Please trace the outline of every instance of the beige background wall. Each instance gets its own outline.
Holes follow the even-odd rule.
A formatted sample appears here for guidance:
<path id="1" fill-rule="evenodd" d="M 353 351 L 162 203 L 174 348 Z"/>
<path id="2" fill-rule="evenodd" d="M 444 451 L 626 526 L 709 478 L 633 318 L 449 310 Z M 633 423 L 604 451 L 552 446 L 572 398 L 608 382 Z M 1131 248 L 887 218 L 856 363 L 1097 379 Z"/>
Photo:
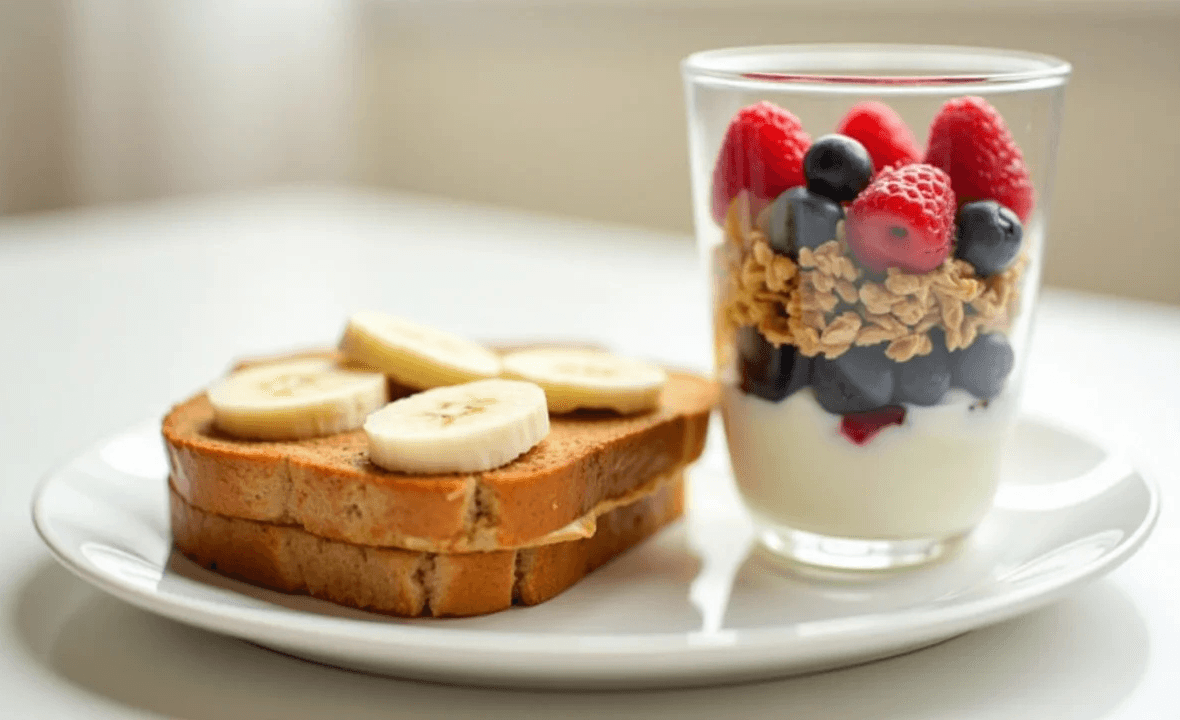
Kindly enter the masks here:
<path id="1" fill-rule="evenodd" d="M 1047 281 L 1069 286 L 1180 303 L 1180 214 L 1177 182 L 1180 161 L 1180 2 L 1151 6 L 1134 2 L 1068 4 L 1055 2 L 1006 3 L 1006 10 L 971 10 L 968 2 L 881 3 L 832 0 L 825 3 L 563 3 L 528 7 L 452 2 L 384 5 L 364 32 L 373 57 L 362 135 L 368 143 L 361 174 L 372 182 L 592 218 L 685 231 L 691 230 L 682 96 L 677 62 L 695 49 L 740 44 L 828 41 L 936 42 L 1034 49 L 1068 58 L 1075 64 L 1075 79 L 1069 87 L 1051 223 Z"/>
<path id="2" fill-rule="evenodd" d="M 64 49 L 66 42 L 66 14 L 63 4 L 51 0 L 42 4 L 31 2 L 0 2 L 0 214 L 56 207 L 74 200 L 68 188 L 70 153 L 66 124 L 69 116 Z"/>
<path id="3" fill-rule="evenodd" d="M 290 181 L 349 182 L 426 192 L 586 218 L 685 232 L 690 230 L 685 132 L 678 60 L 695 49 L 739 44 L 830 41 L 938 42 L 1036 49 L 1074 61 L 1054 199 L 1047 278 L 1060 285 L 1180 303 L 1180 213 L 1176 203 L 1180 145 L 1180 0 L 892 0 L 549 0 L 265 0 L 182 3 L 151 0 L 46 0 L 0 3 L 0 214 L 185 193 L 222 192 Z"/>

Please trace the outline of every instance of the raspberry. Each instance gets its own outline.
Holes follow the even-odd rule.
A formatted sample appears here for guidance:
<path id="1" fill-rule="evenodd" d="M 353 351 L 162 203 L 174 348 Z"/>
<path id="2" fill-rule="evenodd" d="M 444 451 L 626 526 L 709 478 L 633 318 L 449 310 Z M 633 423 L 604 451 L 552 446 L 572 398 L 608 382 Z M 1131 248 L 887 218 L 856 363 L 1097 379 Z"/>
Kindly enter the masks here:
<path id="1" fill-rule="evenodd" d="M 879 272 L 889 267 L 897 267 L 907 272 L 924 273 L 938 267 L 949 254 L 953 236 L 956 204 L 949 177 L 941 169 L 923 164 L 915 164 L 881 171 L 847 211 L 846 232 L 848 245 L 860 263 L 871 270 Z"/>
<path id="2" fill-rule="evenodd" d="M 922 154 L 912 133 L 899 115 L 887 105 L 874 101 L 865 101 L 854 105 L 839 123 L 836 132 L 852 137 L 861 143 L 869 153 L 878 172 L 887 166 L 898 166 L 921 162 Z"/>
<path id="3" fill-rule="evenodd" d="M 906 413 L 905 408 L 901 406 L 889 406 L 862 413 L 845 414 L 842 418 L 840 432 L 856 445 L 865 445 L 878 433 L 887 426 L 904 424 Z"/>
<path id="4" fill-rule="evenodd" d="M 925 162 L 947 171 L 959 202 L 963 204 L 980 200 L 995 200 L 1013 211 L 1025 223 L 1034 206 L 1034 192 L 1023 156 L 1001 115 L 984 98 L 969 96 L 947 101 L 935 117 L 931 127 Z"/>
<path id="5" fill-rule="evenodd" d="M 729 203 L 743 188 L 759 199 L 771 200 L 787 189 L 804 184 L 802 161 L 811 141 L 810 137 L 803 129 L 799 119 L 790 112 L 764 101 L 740 110 L 730 122 L 713 172 L 713 215 L 718 224 L 723 224 Z"/>

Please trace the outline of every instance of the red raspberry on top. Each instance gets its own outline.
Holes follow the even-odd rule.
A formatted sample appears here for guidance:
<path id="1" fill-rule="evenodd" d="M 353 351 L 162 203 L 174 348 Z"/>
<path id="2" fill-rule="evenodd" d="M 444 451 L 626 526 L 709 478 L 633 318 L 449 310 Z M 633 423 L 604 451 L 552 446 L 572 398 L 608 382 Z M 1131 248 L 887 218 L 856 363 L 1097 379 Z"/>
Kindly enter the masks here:
<path id="1" fill-rule="evenodd" d="M 890 267 L 897 267 L 907 272 L 924 273 L 937 268 L 949 254 L 953 239 L 956 204 L 949 177 L 941 169 L 923 164 L 912 164 L 897 168 L 887 168 L 878 174 L 870 185 L 856 198 L 846 214 L 846 235 L 848 245 L 859 262 L 869 269 L 880 272 Z"/>
<path id="2" fill-rule="evenodd" d="M 811 143 L 811 138 L 803 129 L 799 119 L 790 112 L 768 102 L 763 101 L 740 110 L 730 122 L 713 172 L 713 216 L 719 225 L 723 223 L 729 203 L 744 188 L 756 198 L 770 201 L 789 188 L 805 184 L 801 161 Z"/>
<path id="3" fill-rule="evenodd" d="M 1013 210 L 1022 221 L 1026 221 L 1034 206 L 1034 192 L 1023 156 L 1000 113 L 982 97 L 968 96 L 947 101 L 935 117 L 931 127 L 925 162 L 947 171 L 960 203 L 991 199 Z"/>
<path id="4" fill-rule="evenodd" d="M 861 143 L 869 153 L 875 168 L 878 172 L 887 166 L 898 166 L 920 162 L 922 155 L 915 137 L 900 116 L 889 106 L 877 101 L 864 101 L 854 105 L 839 123 L 836 132 L 852 137 Z"/>

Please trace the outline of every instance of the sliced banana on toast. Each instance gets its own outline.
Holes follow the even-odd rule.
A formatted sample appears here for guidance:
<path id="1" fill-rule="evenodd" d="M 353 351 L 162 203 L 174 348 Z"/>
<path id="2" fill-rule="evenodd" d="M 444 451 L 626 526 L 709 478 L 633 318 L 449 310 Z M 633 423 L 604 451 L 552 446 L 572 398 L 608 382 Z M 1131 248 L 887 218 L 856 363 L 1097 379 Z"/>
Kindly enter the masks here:
<path id="1" fill-rule="evenodd" d="M 580 409 L 609 409 L 624 414 L 636 413 L 654 408 L 659 404 L 660 394 L 667 380 L 666 372 L 657 365 L 614 355 L 603 351 L 569 348 L 537 348 L 509 353 L 502 357 L 505 376 L 535 383 L 544 390 L 549 410 L 555 413 L 565 413 Z"/>
<path id="2" fill-rule="evenodd" d="M 479 344 L 443 331 L 423 326 L 381 312 L 358 312 L 350 318 L 340 342 L 340 348 L 349 360 L 381 371 L 403 385 L 417 389 L 454 385 L 499 376 L 501 368 L 499 357 Z"/>
<path id="3" fill-rule="evenodd" d="M 239 438 L 265 440 L 287 440 L 302 439 L 354 430 L 362 426 L 367 415 L 388 402 L 386 378 L 380 373 L 343 368 L 326 359 L 302 359 L 267 364 L 238 371 L 222 379 L 209 388 L 207 394 L 214 413 L 214 424 L 219 430 Z"/>
<path id="4" fill-rule="evenodd" d="M 509 463 L 539 443 L 549 433 L 549 420 L 544 392 L 535 384 L 511 380 L 491 379 L 428 390 L 393 402 L 369 416 L 364 425 L 369 444 L 370 460 L 386 470 L 422 474 L 475 472 L 492 469 Z"/>

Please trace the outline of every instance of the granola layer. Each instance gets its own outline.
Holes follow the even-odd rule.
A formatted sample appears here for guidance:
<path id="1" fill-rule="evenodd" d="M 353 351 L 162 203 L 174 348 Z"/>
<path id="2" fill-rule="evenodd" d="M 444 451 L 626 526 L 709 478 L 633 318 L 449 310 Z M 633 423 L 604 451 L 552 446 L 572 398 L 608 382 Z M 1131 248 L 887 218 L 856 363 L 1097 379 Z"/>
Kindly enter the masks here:
<path id="1" fill-rule="evenodd" d="M 885 355 L 898 363 L 933 352 L 932 330 L 942 329 L 948 351 L 969 347 L 981 333 L 1006 331 L 1019 310 L 1019 285 L 1029 259 L 1023 252 L 1008 269 L 988 277 L 978 277 L 970 263 L 950 257 L 930 273 L 912 274 L 890 267 L 882 279 L 874 281 L 856 264 L 845 240 L 843 221 L 837 225 L 836 237 L 816 248 L 801 248 L 797 261 L 771 250 L 766 230 L 768 213 L 764 210 L 753 224 L 743 197 L 732 202 L 725 224 L 725 242 L 718 249 L 722 280 L 717 311 L 719 338 L 731 337 L 739 327 L 754 326 L 773 345 L 793 344 L 804 356 L 837 358 L 854 346 L 886 344 Z"/>

